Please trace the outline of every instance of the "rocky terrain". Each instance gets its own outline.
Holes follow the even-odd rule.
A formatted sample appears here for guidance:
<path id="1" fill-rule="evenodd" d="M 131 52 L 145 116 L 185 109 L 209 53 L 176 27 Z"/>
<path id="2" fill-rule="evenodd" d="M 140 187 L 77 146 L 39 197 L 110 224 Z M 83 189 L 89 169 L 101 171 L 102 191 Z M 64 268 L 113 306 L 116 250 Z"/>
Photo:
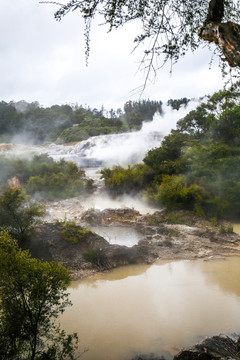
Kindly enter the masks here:
<path id="1" fill-rule="evenodd" d="M 32 252 L 40 254 L 43 259 L 61 262 L 71 270 L 73 279 L 80 279 L 99 271 L 105 271 L 115 267 L 130 264 L 152 263 L 158 259 L 168 260 L 205 258 L 209 260 L 218 257 L 240 255 L 240 236 L 234 233 L 227 223 L 213 224 L 205 219 L 193 215 L 187 212 L 174 212 L 158 211 L 152 214 L 142 215 L 134 209 L 124 208 L 120 209 L 106 209 L 102 211 L 93 208 L 82 213 L 77 223 L 46 223 L 37 228 L 37 235 L 29 246 Z M 137 245 L 131 247 L 116 245 L 112 245 L 102 237 L 86 228 L 93 226 L 122 226 L 136 229 L 142 236 Z"/>
<path id="2" fill-rule="evenodd" d="M 199 360 L 228 360 L 226 359 L 239 360 L 240 358 L 240 347 L 239 338 L 234 339 L 224 335 L 216 336 L 207 338 L 200 343 L 196 344 L 190 348 L 183 350 L 174 357 L 174 360 L 194 360 L 198 359 Z"/>
<path id="3" fill-rule="evenodd" d="M 220 335 L 218 336 L 208 337 L 199 343 L 194 345 L 190 348 L 184 349 L 174 356 L 173 360 L 235 360 L 240 360 L 240 347 L 239 336 L 235 335 L 231 337 L 224 335 Z M 164 358 L 155 356 L 152 354 L 148 355 L 140 355 L 131 360 L 164 360 Z"/>

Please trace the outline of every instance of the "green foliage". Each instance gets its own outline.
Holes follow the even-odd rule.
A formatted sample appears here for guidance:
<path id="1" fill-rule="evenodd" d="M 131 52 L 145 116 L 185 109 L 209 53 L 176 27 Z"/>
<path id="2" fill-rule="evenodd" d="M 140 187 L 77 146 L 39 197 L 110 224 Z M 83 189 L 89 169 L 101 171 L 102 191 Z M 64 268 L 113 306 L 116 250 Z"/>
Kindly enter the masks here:
<path id="1" fill-rule="evenodd" d="M 165 136 L 160 147 L 149 151 L 143 160 L 145 164 L 154 170 L 155 174 L 166 174 L 170 175 L 175 173 L 182 172 L 185 166 L 185 159 L 182 155 L 182 149 L 185 145 L 188 138 L 189 137 L 185 134 L 175 130 L 172 130 L 170 135 Z"/>
<path id="2" fill-rule="evenodd" d="M 44 206 L 32 201 L 21 189 L 17 188 L 9 188 L 0 194 L 0 227 L 3 227 L 9 230 L 13 237 L 21 241 L 25 239 L 30 236 L 37 224 L 39 224 L 39 220 L 44 213 Z"/>
<path id="3" fill-rule="evenodd" d="M 87 192 L 90 193 L 91 193 L 95 190 L 96 186 L 94 184 L 94 180 L 90 178 L 86 180 L 86 182 L 85 187 Z"/>
<path id="4" fill-rule="evenodd" d="M 236 106 L 231 109 L 228 109 L 222 112 L 217 123 L 216 122 L 214 138 L 219 141 L 219 140 L 222 141 L 227 144 L 236 146 L 240 146 L 240 139 L 239 141 L 240 135 L 240 106 Z"/>
<path id="5" fill-rule="evenodd" d="M 190 100 L 185 97 L 184 98 L 178 99 L 170 99 L 167 101 L 167 105 L 172 107 L 175 110 L 179 110 L 181 106 L 185 106 L 185 108 Z"/>
<path id="6" fill-rule="evenodd" d="M 204 205 L 206 213 L 219 217 L 226 215 L 230 216 L 234 214 L 239 215 L 238 208 L 240 201 L 239 193 L 240 185 L 239 178 L 240 174 L 240 170 L 239 166 L 240 162 L 239 149 L 231 147 L 222 143 L 214 143 L 216 144 L 203 145 L 189 149 L 188 157 L 189 161 L 189 172 L 187 175 L 189 182 L 198 184 L 203 187 L 208 195 L 205 198 L 205 203 Z"/>
<path id="7" fill-rule="evenodd" d="M 13 177 L 16 176 L 22 184 L 22 182 L 25 183 L 29 176 L 29 163 L 27 160 L 0 155 L 0 166 L 1 170 L 0 175 L 0 185 L 2 185 L 6 183 L 8 179 Z"/>
<path id="8" fill-rule="evenodd" d="M 164 221 L 163 217 L 158 216 L 154 214 L 154 215 L 149 216 L 147 219 L 149 225 L 152 226 L 157 226 L 162 223 L 164 222 Z"/>
<path id="9" fill-rule="evenodd" d="M 143 121 L 150 121 L 156 111 L 162 113 L 162 101 L 141 100 L 136 102 L 128 101 L 124 104 L 124 112 L 120 109 L 107 111 L 104 107 L 100 110 L 82 107 L 77 105 L 73 108 L 67 105 L 55 105 L 48 108 L 39 107 L 37 102 L 29 104 L 24 101 L 7 103 L 2 101 L 0 104 L 0 139 L 4 142 L 10 142 L 14 135 L 18 135 L 18 140 L 24 142 L 28 139 L 35 143 L 44 143 L 55 142 L 60 144 L 81 141 L 85 140 L 92 136 L 107 134 L 126 132 L 133 129 L 140 129 L 142 125 Z M 187 98 L 178 100 L 169 100 L 169 105 L 178 109 L 181 103 L 187 103 Z"/>
<path id="10" fill-rule="evenodd" d="M 84 255 L 83 253 L 85 260 L 86 260 L 92 263 L 95 263 L 97 259 L 97 252 L 98 252 L 96 248 L 93 248 L 89 250 L 84 252 Z"/>
<path id="11" fill-rule="evenodd" d="M 119 166 L 115 166 L 111 170 L 106 168 L 101 171 L 102 176 L 105 180 L 105 184 L 108 188 L 113 194 L 118 195 L 127 192 L 127 193 L 132 192 L 136 192 L 144 188 L 148 183 L 151 178 L 152 180 L 152 171 L 147 166 L 142 164 L 132 166 L 128 166 L 126 169 Z"/>
<path id="12" fill-rule="evenodd" d="M 2 101 L 1 103 L 0 101 L 0 133 L 3 134 L 3 133 L 10 134 L 14 131 L 15 127 L 17 130 L 18 126 L 18 115 L 15 108 L 11 105 L 6 103 L 7 102 Z"/>
<path id="13" fill-rule="evenodd" d="M 76 244 L 84 240 L 86 240 L 87 236 L 92 233 L 89 229 L 79 226 L 78 226 L 73 222 L 64 222 L 62 223 L 58 223 L 59 228 L 60 226 L 61 231 L 61 235 L 65 240 L 74 244 Z"/>
<path id="14" fill-rule="evenodd" d="M 110 269 L 109 263 L 107 257 L 104 253 L 101 248 L 98 248 L 94 247 L 84 252 L 83 255 L 86 261 L 90 262 L 94 266 L 101 270 L 106 269 Z"/>
<path id="15" fill-rule="evenodd" d="M 168 222 L 172 224 L 182 224 L 190 226 L 192 225 L 193 220 L 190 215 L 190 214 L 185 211 L 179 210 L 181 211 L 168 211 L 165 217 L 164 216 L 164 221 Z"/>
<path id="16" fill-rule="evenodd" d="M 234 162 L 239 161 L 239 150 L 230 147 L 222 143 L 213 143 L 211 142 L 207 145 L 195 145 L 190 147 L 186 150 L 185 155 L 187 157 L 188 167 L 190 173 L 188 176 L 189 179 L 198 179 L 198 182 L 206 185 L 206 180 L 209 184 L 209 180 L 216 182 L 217 180 L 219 181 L 220 173 L 225 179 L 229 174 L 226 173 L 226 171 L 230 171 L 230 173 L 239 175 L 235 172 L 239 170 L 235 169 L 232 169 Z"/>
<path id="17" fill-rule="evenodd" d="M 174 237 L 179 237 L 180 233 L 180 232 L 179 230 L 175 228 L 171 228 L 171 230 L 170 228 L 167 235 L 168 239 L 172 239 Z"/>
<path id="18" fill-rule="evenodd" d="M 124 105 L 124 109 L 125 113 L 120 118 L 126 126 L 127 129 L 133 130 L 140 129 L 143 121 L 150 121 L 155 113 L 156 112 L 162 113 L 162 103 L 163 102 L 159 101 L 141 100 L 143 101 L 127 101 Z"/>
<path id="19" fill-rule="evenodd" d="M 37 195 L 38 198 L 51 200 L 72 197 L 76 196 L 82 193 L 84 189 L 84 184 L 82 180 L 84 173 L 84 171 L 78 168 L 76 164 L 61 159 L 60 161 L 55 161 L 46 154 L 36 155 L 31 160 L 27 160 L 15 158 L 8 158 L 0 155 L 0 165 L 1 169 L 0 178 L 0 184 L 4 184 L 11 177 L 16 176 L 25 188 L 28 194 Z"/>
<path id="20" fill-rule="evenodd" d="M 205 138 L 206 134 L 206 131 L 208 131 L 211 125 L 211 124 L 215 122 L 215 115 L 213 114 L 209 114 L 206 104 L 200 104 L 196 109 L 191 111 L 182 119 L 178 121 L 177 126 L 178 130 L 182 133 L 182 132 L 187 133 L 195 138 L 199 139 L 200 138 L 204 136 Z"/>
<path id="21" fill-rule="evenodd" d="M 180 132 L 185 132 L 189 134 L 194 138 L 200 139 L 204 141 L 212 137 L 217 140 L 224 141 L 225 137 L 222 127 L 226 125 L 225 129 L 228 135 L 231 130 L 234 135 L 234 131 L 238 131 L 239 125 L 237 120 L 239 116 L 239 112 L 238 108 L 240 102 L 239 81 L 227 90 L 220 91 L 212 95 L 207 102 L 201 104 L 194 110 L 189 113 L 182 119 L 177 122 L 177 127 Z M 225 122 L 225 116 L 230 123 Z M 232 125 L 234 128 L 230 129 Z M 235 116 L 232 118 L 232 114 Z"/>
<path id="22" fill-rule="evenodd" d="M 169 209 L 184 209 L 193 210 L 201 212 L 203 201 L 205 195 L 204 188 L 201 187 L 195 184 L 188 185 L 184 177 L 180 176 L 167 176 L 167 175 L 163 177 L 162 182 L 158 188 L 155 197 L 156 203 L 160 204 Z"/>
<path id="23" fill-rule="evenodd" d="M 231 224 L 226 225 L 228 226 L 222 225 L 220 227 L 220 233 L 225 234 L 231 233 L 235 232 L 233 230 L 233 225 Z"/>
<path id="24" fill-rule="evenodd" d="M 151 70 L 155 75 L 156 70 L 166 63 L 166 61 L 175 62 L 189 50 L 195 51 L 199 46 L 201 41 L 199 35 L 199 31 L 206 22 L 214 21 L 218 22 L 230 20 L 238 24 L 239 19 L 239 6 L 238 2 L 231 0 L 218 3 L 214 12 L 212 10 L 212 17 L 216 12 L 217 20 L 209 18 L 209 0 L 198 2 L 194 0 L 184 1 L 186 0 L 147 1 L 137 0 L 105 0 L 99 1 L 85 0 L 80 2 L 74 1 L 70 1 L 66 4 L 58 4 L 59 8 L 55 15 L 55 19 L 60 20 L 71 11 L 78 10 L 82 16 L 85 22 L 86 57 L 88 58 L 89 54 L 89 41 L 91 25 L 93 20 L 100 19 L 100 23 L 108 24 L 109 31 L 120 28 L 127 23 L 138 21 L 140 28 L 138 35 L 134 38 L 134 49 L 141 45 L 143 48 L 143 59 L 142 64 L 144 69 L 148 68 L 148 74 Z M 223 56 L 220 52 L 220 58 Z"/>
<path id="25" fill-rule="evenodd" d="M 31 258 L 29 252 L 21 250 L 15 241 L 11 239 L 7 232 L 0 232 L 0 271 L 1 275 L 0 280 L 0 358 L 4 360 L 34 360 L 47 359 L 56 360 L 63 359 L 67 360 L 74 359 L 74 354 L 78 340 L 76 334 L 66 335 L 64 331 L 61 331 L 56 321 L 58 317 L 65 309 L 70 304 L 66 290 L 70 282 L 70 276 L 68 272 L 61 264 L 42 262 L 37 259 Z"/>
<path id="26" fill-rule="evenodd" d="M 21 134 L 22 138 L 27 137 L 33 139 L 37 143 L 43 142 L 47 137 L 52 136 L 49 134 L 62 130 L 67 127 L 71 126 L 73 118 L 73 112 L 71 107 L 67 105 L 59 106 L 55 105 L 50 108 L 41 108 L 37 105 L 31 106 L 31 104 L 17 104 L 13 102 L 9 104 L 2 102 L 0 105 L 0 129 L 2 133 L 14 135 L 15 134 Z"/>
<path id="27" fill-rule="evenodd" d="M 57 145 L 58 144 L 75 142 L 76 141 L 81 141 L 86 140 L 90 137 L 89 136 L 88 132 L 84 129 L 80 128 L 78 125 L 77 127 L 73 127 L 64 129 L 58 136 L 56 140 Z"/>
<path id="28" fill-rule="evenodd" d="M 148 222 L 150 226 L 158 226 L 163 223 L 178 224 L 182 224 L 186 225 L 191 226 L 195 224 L 199 221 L 199 216 L 190 211 L 186 210 L 163 210 L 165 211 L 161 211 L 161 213 L 155 214 L 148 216 Z M 174 228 L 172 233 L 170 230 L 170 236 L 178 236 L 178 230 Z M 167 229 L 163 228 L 164 232 L 164 234 L 167 234 L 166 230 Z M 202 216 L 200 216 L 201 221 L 202 223 Z M 212 227 L 213 226 L 215 225 L 211 223 Z"/>
<path id="29" fill-rule="evenodd" d="M 82 180 L 77 180 L 73 181 L 67 174 L 57 173 L 58 174 L 45 175 L 42 177 L 39 176 L 31 177 L 30 178 L 26 185 L 27 192 L 31 194 L 37 194 L 38 197 L 50 200 L 68 198 L 73 197 L 79 195 L 83 192 L 84 186 Z"/>
<path id="30" fill-rule="evenodd" d="M 104 135 L 105 134 L 117 133 L 125 131 L 126 129 L 121 121 L 116 119 L 110 119 L 102 117 L 100 119 L 88 118 L 82 120 L 80 124 L 70 128 L 66 128 L 58 137 L 57 142 L 65 142 L 65 143 L 69 142 L 82 141 L 87 139 L 92 136 Z"/>
<path id="31" fill-rule="evenodd" d="M 151 120 L 155 112 L 159 110 L 160 114 L 162 110 L 162 102 L 146 100 L 141 101 L 135 102 L 129 101 L 124 104 L 124 113 L 119 112 L 119 118 L 113 110 L 110 114 L 115 117 L 111 118 L 107 118 L 103 116 L 101 112 L 96 111 L 96 109 L 90 110 L 91 109 L 85 110 L 83 108 L 77 109 L 74 113 L 75 123 L 73 127 L 66 128 L 58 137 L 57 142 L 67 142 L 82 141 L 87 139 L 92 136 L 96 136 L 105 134 L 109 134 L 123 132 L 134 129 L 140 129 L 143 121 Z"/>
<path id="32" fill-rule="evenodd" d="M 144 158 L 145 167 L 141 166 L 141 179 L 148 179 L 141 182 L 136 180 L 139 176 L 139 172 L 135 172 L 131 169 L 104 169 L 104 175 L 106 186 L 117 193 L 126 192 L 135 184 L 135 190 L 141 192 L 154 203 L 167 209 L 185 209 L 193 211 L 200 216 L 204 214 L 211 218 L 240 216 L 240 125 L 240 101 L 239 82 L 228 90 L 220 91 L 209 98 L 207 102 L 203 103 L 177 123 L 177 130 L 173 130 L 169 135 L 164 138 L 160 147 L 150 150 Z"/>

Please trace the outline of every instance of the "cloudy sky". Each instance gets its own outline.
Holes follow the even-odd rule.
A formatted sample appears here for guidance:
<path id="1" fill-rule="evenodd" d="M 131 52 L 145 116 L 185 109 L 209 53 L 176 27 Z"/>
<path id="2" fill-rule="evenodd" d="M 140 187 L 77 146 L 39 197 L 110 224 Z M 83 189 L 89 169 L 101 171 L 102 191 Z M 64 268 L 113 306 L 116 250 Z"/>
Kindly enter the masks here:
<path id="1" fill-rule="evenodd" d="M 133 90 L 144 84 L 144 74 L 138 71 L 139 62 L 142 54 L 140 50 L 132 54 L 134 36 L 138 27 L 134 24 L 109 34 L 104 26 L 94 26 L 91 33 L 91 50 L 88 67 L 85 66 L 84 45 L 84 26 L 80 16 L 77 12 L 71 13 L 60 22 L 56 22 L 53 15 L 56 9 L 54 5 L 39 4 L 38 0 L 0 0 L 0 47 L 1 51 L 0 64 L 0 100 L 8 101 L 15 100 L 37 101 L 44 106 L 55 104 L 77 103 L 99 108 L 103 105 L 106 109 L 121 107 L 128 100 L 139 100 L 139 92 Z M 160 70 L 154 84 L 149 86 L 141 97 L 165 101 L 170 98 L 189 97 L 198 97 L 214 92 L 222 87 L 223 83 L 220 71 L 217 65 L 209 71 L 209 64 L 212 53 L 205 49 L 193 54 L 189 54 L 174 67 L 172 76 L 168 65 Z"/>

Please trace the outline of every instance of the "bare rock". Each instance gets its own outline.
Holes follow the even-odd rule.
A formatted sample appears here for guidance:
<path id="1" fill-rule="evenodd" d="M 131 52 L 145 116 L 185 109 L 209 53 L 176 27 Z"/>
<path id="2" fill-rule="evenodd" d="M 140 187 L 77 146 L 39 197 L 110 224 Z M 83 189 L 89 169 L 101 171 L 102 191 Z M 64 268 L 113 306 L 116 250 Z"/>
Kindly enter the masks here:
<path id="1" fill-rule="evenodd" d="M 102 211 L 93 209 L 87 210 L 81 217 L 81 221 L 93 225 L 108 225 L 112 224 L 117 225 L 129 225 L 136 221 L 137 217 L 141 214 L 137 211 L 133 209 L 127 208 L 122 208 L 120 209 L 106 209 Z"/>
<path id="2" fill-rule="evenodd" d="M 183 350 L 173 358 L 175 360 L 224 360 L 231 359 L 240 360 L 240 349 L 239 342 L 229 337 L 224 335 L 214 336 L 210 338 L 206 338 L 205 340 L 200 343 L 195 345 L 188 349 Z"/>

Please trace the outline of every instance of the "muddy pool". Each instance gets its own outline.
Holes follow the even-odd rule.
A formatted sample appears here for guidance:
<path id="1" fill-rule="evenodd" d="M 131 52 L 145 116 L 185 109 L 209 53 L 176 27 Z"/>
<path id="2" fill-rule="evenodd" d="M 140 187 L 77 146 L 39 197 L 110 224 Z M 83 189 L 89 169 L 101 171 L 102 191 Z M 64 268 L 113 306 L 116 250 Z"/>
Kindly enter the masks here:
<path id="1" fill-rule="evenodd" d="M 80 343 L 80 349 L 89 348 L 81 359 L 92 360 L 128 360 L 138 354 L 147 354 L 152 353 L 165 356 L 169 360 L 182 348 L 202 339 L 206 336 L 223 333 L 227 334 L 240 333 L 240 257 L 231 258 L 208 261 L 201 260 L 191 261 L 159 262 L 151 266 L 143 265 L 121 267 L 104 274 L 100 274 L 87 280 L 72 282 L 69 291 L 73 306 L 67 309 L 62 318 L 62 326 L 69 332 L 78 332 Z"/>

